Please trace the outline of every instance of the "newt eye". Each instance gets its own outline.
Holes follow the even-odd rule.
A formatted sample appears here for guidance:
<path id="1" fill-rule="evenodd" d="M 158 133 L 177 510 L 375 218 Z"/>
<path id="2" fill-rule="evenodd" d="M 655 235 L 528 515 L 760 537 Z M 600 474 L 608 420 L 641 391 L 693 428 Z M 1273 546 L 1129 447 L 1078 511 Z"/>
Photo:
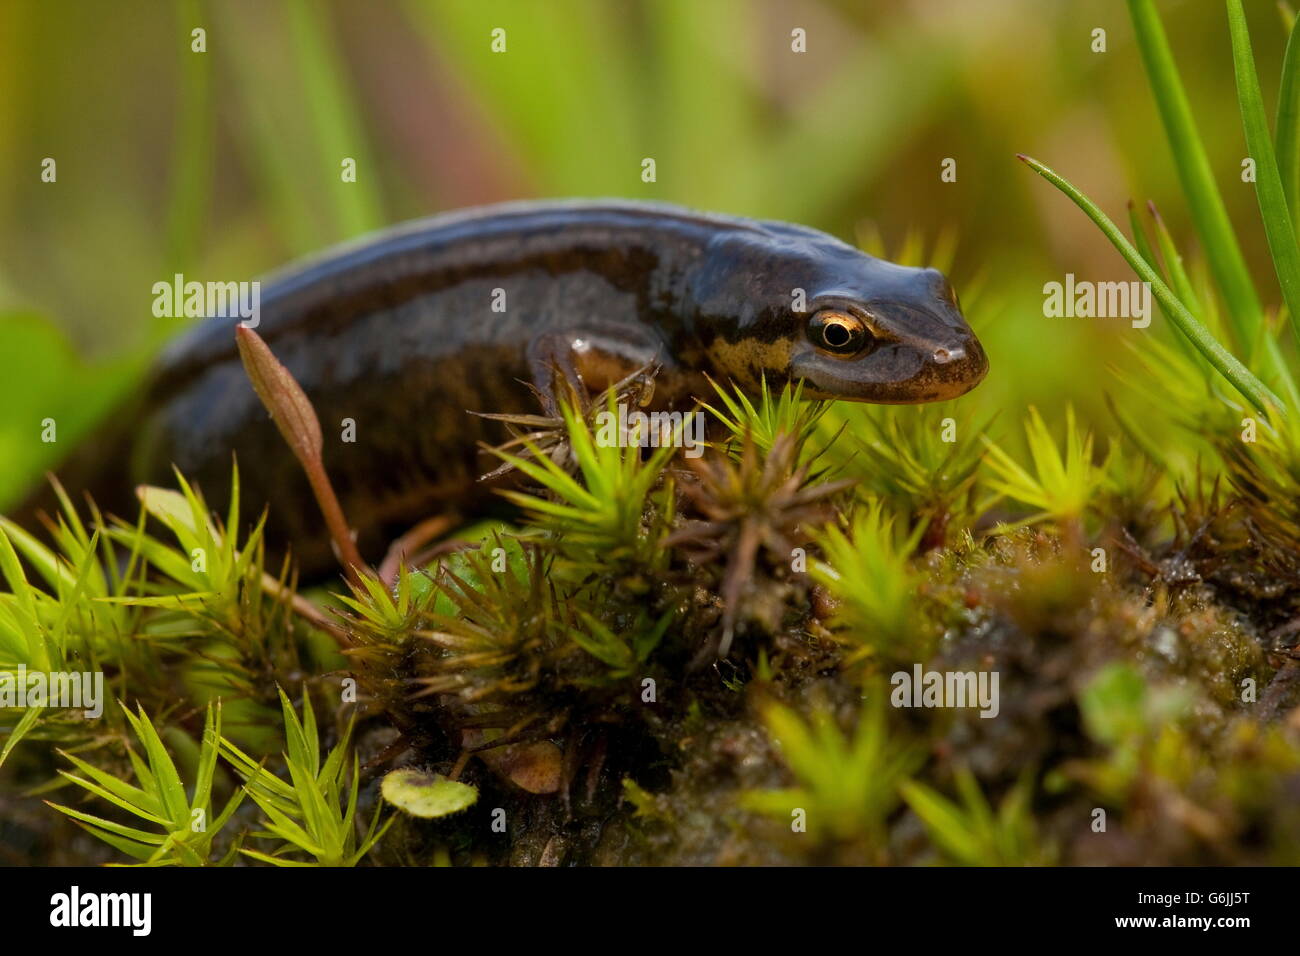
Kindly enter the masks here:
<path id="1" fill-rule="evenodd" d="M 856 354 L 869 344 L 871 336 L 864 322 L 856 316 L 839 310 L 825 309 L 814 314 L 810 320 L 807 329 L 809 340 L 818 348 L 833 354 L 844 356 Z"/>

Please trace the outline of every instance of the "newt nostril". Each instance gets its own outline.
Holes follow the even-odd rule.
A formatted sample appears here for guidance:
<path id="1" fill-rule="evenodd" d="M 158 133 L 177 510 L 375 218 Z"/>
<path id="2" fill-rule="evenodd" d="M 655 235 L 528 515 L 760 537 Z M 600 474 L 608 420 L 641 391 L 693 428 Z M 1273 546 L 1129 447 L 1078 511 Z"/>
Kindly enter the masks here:
<path id="1" fill-rule="evenodd" d="M 933 353 L 934 361 L 939 364 L 946 364 L 953 361 L 957 361 L 965 357 L 965 350 L 959 347 L 954 349 L 938 348 Z"/>

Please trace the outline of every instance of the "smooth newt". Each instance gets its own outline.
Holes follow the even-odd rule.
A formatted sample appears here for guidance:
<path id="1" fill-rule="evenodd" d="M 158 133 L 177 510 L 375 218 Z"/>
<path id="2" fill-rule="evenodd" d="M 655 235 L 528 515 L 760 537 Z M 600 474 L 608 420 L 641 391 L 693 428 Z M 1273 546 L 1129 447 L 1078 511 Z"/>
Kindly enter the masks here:
<path id="1" fill-rule="evenodd" d="M 953 398 L 973 388 L 987 373 L 987 360 L 945 277 L 934 269 L 907 268 L 871 257 L 828 235 L 803 226 L 701 213 L 665 204 L 618 201 L 514 202 L 422 219 L 342 246 L 263 281 L 259 332 L 313 400 L 326 436 L 326 466 L 365 555 L 424 517 L 448 510 L 471 515 L 495 498 L 478 478 L 489 468 L 478 443 L 502 441 L 502 426 L 466 411 L 536 412 L 527 381 L 545 390 L 555 367 L 580 377 L 592 393 L 638 368 L 657 363 L 655 406 L 679 405 L 710 394 L 704 374 L 756 392 L 763 376 L 775 384 L 802 379 L 808 397 L 887 403 L 919 403 Z M 150 383 L 133 405 L 119 412 L 120 427 L 91 442 L 59 471 L 70 490 L 87 489 L 105 506 L 129 513 L 131 488 L 139 481 L 170 484 L 172 462 L 214 502 L 228 494 L 232 451 L 237 454 L 245 502 L 270 505 L 269 540 L 291 542 L 304 575 L 326 570 L 333 559 L 306 480 L 246 379 L 235 347 L 233 318 L 204 320 L 165 351 Z M 344 419 L 355 422 L 355 441 L 340 440 Z"/>

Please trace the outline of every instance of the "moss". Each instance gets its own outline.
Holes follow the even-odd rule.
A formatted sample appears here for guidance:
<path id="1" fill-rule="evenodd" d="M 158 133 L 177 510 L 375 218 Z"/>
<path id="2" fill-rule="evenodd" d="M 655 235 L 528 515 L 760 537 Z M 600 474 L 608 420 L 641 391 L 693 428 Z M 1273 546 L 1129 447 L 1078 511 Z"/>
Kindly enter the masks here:
<path id="1" fill-rule="evenodd" d="M 1113 450 L 1097 465 L 1068 415 L 1062 453 L 1044 419 L 1031 417 L 1028 435 L 1041 475 L 1022 470 L 1005 450 L 988 476 L 955 462 L 958 478 L 929 487 L 901 452 L 887 487 L 862 480 L 873 464 L 818 443 L 838 412 L 794 404 L 788 391 L 749 405 L 735 400 L 714 427 L 715 444 L 698 463 L 591 444 L 588 419 L 562 407 L 562 434 L 515 463 L 526 472 L 519 526 L 490 526 L 425 569 L 399 569 L 393 581 L 357 575 L 329 618 L 262 571 L 259 532 L 241 549 L 193 490 L 148 493 L 141 526 L 91 524 L 149 560 L 143 575 L 97 582 L 88 594 L 34 588 L 10 555 L 5 575 L 31 607 L 92 625 L 55 645 L 72 662 L 96 653 L 123 687 L 135 688 L 185 774 L 206 736 L 184 697 L 198 668 L 232 714 L 263 712 L 278 695 L 297 756 L 285 762 L 279 736 L 224 730 L 220 800 L 235 795 L 239 775 L 255 798 L 230 818 L 218 850 L 262 863 L 309 857 L 264 829 L 258 813 L 317 785 L 335 808 L 351 787 L 360 794 L 352 821 L 369 820 L 379 844 L 336 833 L 334 859 L 403 865 L 1196 863 L 1293 862 L 1300 853 L 1300 816 L 1292 809 L 1300 770 L 1299 681 L 1293 652 L 1300 587 L 1272 534 L 1260 534 L 1252 488 L 1195 480 L 1159 508 L 1123 506 L 1157 486 L 1115 484 Z M 86 746 L 100 771 L 127 780 L 133 771 L 119 728 L 86 740 L 80 724 L 40 719 L 12 765 L 21 779 L 37 784 L 62 765 L 49 744 Z M 997 717 L 970 708 L 888 707 L 892 674 L 916 669 L 998 675 Z M 382 806 L 380 781 L 407 767 L 478 800 L 452 814 L 424 820 Z M 162 635 L 144 648 L 105 643 L 95 626 L 106 605 L 131 632 Z M 59 539 L 64 563 L 89 568 L 94 532 Z M 276 687 L 304 689 L 303 714 L 331 714 L 319 739 Z M 11 531 L 27 562 L 50 571 L 56 554 Z M 331 753 L 328 778 L 282 782 Z M 188 560 L 192 545 L 216 550 L 202 574 Z M 60 844 L 92 861 L 104 858 L 83 839 Z M 318 647 L 322 636 L 341 645 L 342 655 Z M 1021 517 L 1007 495 L 1039 512 Z M 145 530 L 161 523 L 176 544 Z"/>

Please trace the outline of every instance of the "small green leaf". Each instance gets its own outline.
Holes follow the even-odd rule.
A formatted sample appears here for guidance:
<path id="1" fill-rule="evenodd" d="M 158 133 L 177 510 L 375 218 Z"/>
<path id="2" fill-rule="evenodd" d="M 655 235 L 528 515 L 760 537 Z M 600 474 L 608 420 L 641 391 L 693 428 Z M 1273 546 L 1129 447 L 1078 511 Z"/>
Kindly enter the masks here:
<path id="1" fill-rule="evenodd" d="M 479 794 L 475 787 L 448 779 L 442 775 L 426 773 L 412 768 L 403 768 L 391 772 L 385 776 L 381 788 L 384 799 L 410 815 L 421 818 L 437 818 L 460 812 L 475 803 Z"/>

